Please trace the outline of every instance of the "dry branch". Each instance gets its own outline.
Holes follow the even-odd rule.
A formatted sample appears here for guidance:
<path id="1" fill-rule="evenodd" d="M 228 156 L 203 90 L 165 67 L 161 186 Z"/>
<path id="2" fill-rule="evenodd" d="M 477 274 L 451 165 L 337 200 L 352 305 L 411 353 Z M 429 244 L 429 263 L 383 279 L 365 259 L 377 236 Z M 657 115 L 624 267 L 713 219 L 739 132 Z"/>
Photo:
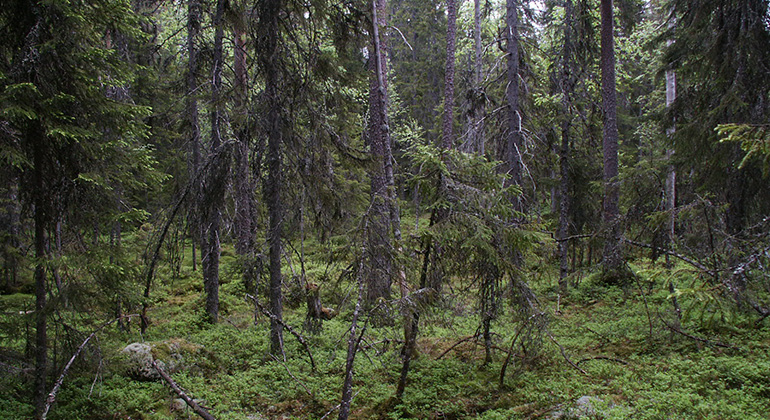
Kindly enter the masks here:
<path id="1" fill-rule="evenodd" d="M 176 394 L 188 404 L 193 410 L 193 411 L 206 420 L 216 420 L 207 410 L 202 407 L 185 393 L 167 373 L 157 365 L 156 361 L 153 358 L 152 365 L 163 379 L 166 381 Z"/>
<path id="2" fill-rule="evenodd" d="M 316 365 L 312 353 L 306 340 L 302 335 L 290 326 L 273 314 L 263 307 L 256 297 L 250 294 L 246 294 L 247 297 L 253 301 L 262 314 L 281 325 L 285 329 L 297 338 L 297 339 L 303 346 L 305 350 L 309 357 L 311 365 L 311 368 L 314 372 L 316 369 Z"/>
<path id="3" fill-rule="evenodd" d="M 89 341 L 99 332 L 106 327 L 119 320 L 124 318 L 128 318 L 138 316 L 137 314 L 132 314 L 130 315 L 125 315 L 114 319 L 103 324 L 89 335 L 81 344 L 65 366 L 46 400 L 44 409 L 41 415 L 41 419 L 45 420 L 51 407 L 55 403 L 56 396 L 63 383 L 64 379 L 73 363 L 86 346 Z"/>

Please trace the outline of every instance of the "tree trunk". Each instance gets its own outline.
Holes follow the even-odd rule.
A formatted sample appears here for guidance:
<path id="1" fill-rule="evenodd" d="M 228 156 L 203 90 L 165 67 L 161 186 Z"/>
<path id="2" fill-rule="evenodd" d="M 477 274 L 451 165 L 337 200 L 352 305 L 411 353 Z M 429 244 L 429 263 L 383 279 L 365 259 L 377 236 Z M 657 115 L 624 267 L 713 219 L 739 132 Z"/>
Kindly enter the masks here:
<path id="1" fill-rule="evenodd" d="M 671 122 L 672 125 L 666 131 L 669 143 L 669 147 L 666 151 L 667 169 L 665 189 L 665 209 L 668 214 L 667 239 L 666 248 L 673 249 L 675 238 L 675 224 L 676 216 L 674 212 L 676 203 L 676 172 L 672 161 L 674 152 L 673 146 L 676 129 L 676 121 L 674 117 Z M 666 86 L 666 108 L 670 110 L 676 98 L 676 72 L 672 69 L 667 69 L 665 74 Z M 669 253 L 665 255 L 666 261 L 666 267 L 671 268 L 672 266 Z M 673 18 L 669 22 L 669 28 L 672 29 L 675 25 Z M 666 45 L 670 47 L 673 44 L 673 40 L 668 40 Z M 669 283 L 672 290 L 673 288 L 673 283 Z"/>
<path id="2" fill-rule="evenodd" d="M 572 41 L 571 37 L 573 17 L 572 0 L 566 0 L 564 7 L 564 38 L 563 43 L 561 81 L 562 101 L 561 146 L 559 150 L 560 170 L 559 199 L 559 215 L 558 246 L 560 258 L 559 283 L 560 292 L 565 293 L 567 289 L 567 277 L 569 273 L 569 263 L 568 259 L 569 245 L 568 237 L 570 220 L 569 216 L 570 206 L 569 186 L 570 182 L 569 174 L 570 152 L 570 138 L 569 134 L 571 122 L 570 113 L 571 96 L 573 87 L 573 82 L 570 76 Z"/>
<path id="3" fill-rule="evenodd" d="M 521 185 L 523 164 L 521 152 L 522 142 L 522 122 L 520 110 L 519 78 L 520 42 L 518 31 L 518 5 L 516 0 L 507 0 L 506 7 L 506 14 L 507 64 L 507 82 L 506 95 L 508 123 L 506 129 L 506 134 L 503 139 L 503 143 L 499 151 L 502 164 L 502 170 L 510 176 L 506 186 L 515 185 Z M 511 198 L 516 211 L 521 211 L 521 199 L 517 196 Z"/>
<path id="4" fill-rule="evenodd" d="M 481 19 L 480 0 L 474 0 L 474 48 L 475 52 L 474 71 L 474 86 L 471 94 L 470 129 L 467 151 L 481 155 L 485 154 L 484 118 L 486 98 L 482 85 L 482 66 Z"/>
<path id="5" fill-rule="evenodd" d="M 455 55 L 456 41 L 456 0 L 447 0 L 447 24 L 446 47 L 445 83 L 444 102 L 444 107 L 442 145 L 443 149 L 451 149 L 454 143 L 453 130 L 454 98 Z"/>
<path id="6" fill-rule="evenodd" d="M 603 177 L 604 187 L 603 222 L 606 230 L 604 251 L 602 257 L 602 267 L 604 272 L 611 277 L 619 275 L 623 263 L 620 246 L 619 203 L 618 164 L 618 147 L 619 137 L 617 123 L 617 115 L 613 21 L 613 0 L 601 0 L 601 54 L 602 86 L 603 124 Z"/>
<path id="7" fill-rule="evenodd" d="M 373 5 L 373 38 L 369 61 L 372 74 L 370 84 L 370 115 L 368 139 L 372 157 L 372 165 L 370 177 L 371 187 L 371 204 L 369 213 L 370 225 L 367 235 L 367 292 L 366 299 L 367 305 L 371 306 L 380 299 L 389 299 L 392 280 L 393 252 L 390 230 L 396 231 L 398 224 L 396 206 L 392 165 L 393 161 L 387 117 L 387 99 L 386 40 L 381 31 L 387 27 L 386 0 L 374 0 Z"/>
<path id="8" fill-rule="evenodd" d="M 222 142 L 221 137 L 222 121 L 224 114 L 221 109 L 222 70 L 223 66 L 223 19 L 226 0 L 218 0 L 214 20 L 215 34 L 214 41 L 211 97 L 212 97 L 210 154 L 213 159 L 204 189 L 205 223 L 204 227 L 206 242 L 205 255 L 202 261 L 206 302 L 206 311 L 209 321 L 213 323 L 217 322 L 219 310 L 219 277 L 221 208 L 224 200 L 224 192 L 226 188 L 227 161 L 225 153 L 221 153 Z"/>
<path id="9" fill-rule="evenodd" d="M 235 109 L 236 114 L 233 119 L 233 128 L 236 136 L 235 155 L 234 195 L 235 209 L 236 252 L 242 256 L 248 255 L 253 249 L 255 239 L 253 222 L 255 205 L 253 197 L 254 187 L 251 177 L 251 173 L 249 165 L 249 145 L 247 84 L 248 80 L 245 49 L 246 45 L 246 32 L 237 27 L 234 34 L 234 73 Z"/>
<path id="10" fill-rule="evenodd" d="M 49 218 L 47 210 L 47 195 L 44 183 L 45 166 L 42 147 L 39 143 L 46 141 L 42 130 L 38 128 L 31 135 L 31 142 L 36 145 L 33 154 L 34 163 L 33 174 L 34 202 L 34 246 L 37 262 L 34 273 L 35 293 L 35 322 L 36 326 L 35 343 L 34 403 L 36 418 L 41 418 L 44 411 L 47 394 L 46 386 L 48 362 L 47 355 L 48 351 L 47 334 L 47 304 L 46 271 L 45 262 L 48 258 L 45 233 Z"/>
<path id="11" fill-rule="evenodd" d="M 265 73 L 265 93 L 268 105 L 267 125 L 268 131 L 268 151 L 267 155 L 268 177 L 265 191 L 268 210 L 269 226 L 268 236 L 269 256 L 269 308 L 275 318 L 271 318 L 270 351 L 273 356 L 283 355 L 282 323 L 282 289 L 281 258 L 282 248 L 281 239 L 283 220 L 283 208 L 281 198 L 282 174 L 281 148 L 283 140 L 283 118 L 279 93 L 278 43 L 279 33 L 278 20 L 282 5 L 281 0 L 266 0 L 263 5 L 263 17 L 267 36 L 264 53 L 261 57 Z"/>
<path id="12" fill-rule="evenodd" d="M 200 151 L 201 145 L 198 105 L 196 94 L 197 84 L 198 50 L 195 42 L 201 32 L 201 9 L 200 0 L 188 0 L 187 42 L 188 62 L 188 67 L 186 84 L 187 92 L 185 105 L 190 133 L 190 152 L 191 158 L 189 176 L 194 185 L 193 192 L 196 203 L 200 202 L 202 192 L 200 178 L 196 176 L 200 169 L 201 161 Z M 200 209 L 193 209 L 189 218 L 189 224 L 193 243 L 192 252 L 192 270 L 196 271 L 196 242 L 200 242 L 203 237 L 200 215 Z M 201 253 L 205 252 L 201 243 Z"/>

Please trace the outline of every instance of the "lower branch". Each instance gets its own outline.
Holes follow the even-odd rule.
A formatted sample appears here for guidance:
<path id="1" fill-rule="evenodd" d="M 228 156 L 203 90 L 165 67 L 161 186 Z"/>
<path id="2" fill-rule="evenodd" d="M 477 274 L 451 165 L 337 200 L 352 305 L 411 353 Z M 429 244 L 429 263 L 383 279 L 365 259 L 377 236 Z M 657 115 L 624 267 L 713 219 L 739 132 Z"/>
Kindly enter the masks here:
<path id="1" fill-rule="evenodd" d="M 176 394 L 188 404 L 193 410 L 193 411 L 206 420 L 216 420 L 207 410 L 202 407 L 185 393 L 178 385 L 163 369 L 159 367 L 154 359 L 152 361 L 152 365 L 163 379 L 166 381 Z"/>

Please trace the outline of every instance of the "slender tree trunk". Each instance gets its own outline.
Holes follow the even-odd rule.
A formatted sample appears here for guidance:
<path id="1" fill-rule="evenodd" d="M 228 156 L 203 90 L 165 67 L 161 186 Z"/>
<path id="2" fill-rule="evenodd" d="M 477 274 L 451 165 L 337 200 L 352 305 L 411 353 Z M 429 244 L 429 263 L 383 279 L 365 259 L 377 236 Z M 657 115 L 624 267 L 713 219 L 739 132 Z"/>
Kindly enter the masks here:
<path id="1" fill-rule="evenodd" d="M 268 178 L 265 188 L 269 222 L 268 240 L 269 252 L 269 303 L 270 311 L 276 318 L 271 318 L 270 351 L 273 356 L 283 355 L 282 322 L 282 289 L 281 259 L 282 247 L 281 240 L 283 220 L 283 208 L 281 199 L 282 179 L 282 171 L 281 148 L 283 140 L 283 118 L 279 93 L 278 43 L 279 35 L 278 20 L 282 5 L 282 0 L 266 0 L 263 4 L 263 17 L 267 36 L 264 53 L 261 57 L 265 75 L 265 93 L 268 103 L 267 125 L 268 129 L 267 161 L 268 167 Z"/>
<path id="2" fill-rule="evenodd" d="M 617 123 L 617 115 L 613 21 L 613 0 L 601 0 L 601 55 L 602 85 L 603 127 L 603 177 L 604 187 L 603 220 L 606 231 L 604 251 L 602 257 L 602 266 L 605 273 L 612 277 L 619 275 L 623 263 L 620 246 L 619 206 L 618 161 L 618 149 L 619 137 Z"/>
<path id="3" fill-rule="evenodd" d="M 34 162 L 33 175 L 33 187 L 35 192 L 34 203 L 34 246 L 37 262 L 34 273 L 35 293 L 35 322 L 36 326 L 35 343 L 34 403 L 36 418 L 40 418 L 43 414 L 47 395 L 46 383 L 48 366 L 47 319 L 47 305 L 46 270 L 45 263 L 48 258 L 45 233 L 49 218 L 46 210 L 48 205 L 45 200 L 47 196 L 43 180 L 45 175 L 43 151 L 40 142 L 46 142 L 41 129 L 37 129 L 32 135 L 32 142 L 36 145 L 33 155 Z"/>
<path id="4" fill-rule="evenodd" d="M 570 182 L 569 172 L 570 152 L 570 138 L 569 134 L 571 125 L 570 108 L 573 85 L 570 74 L 572 62 L 571 58 L 572 42 L 571 38 L 573 19 L 573 9 L 571 0 L 566 0 L 564 7 L 564 41 L 562 56 L 561 86 L 562 98 L 561 145 L 559 150 L 560 170 L 559 199 L 559 218 L 558 243 L 560 258 L 560 266 L 559 285 L 561 293 L 565 293 L 567 288 L 567 277 L 569 273 L 569 243 L 566 238 L 568 237 L 570 220 L 569 216 L 570 206 L 569 188 Z"/>
<path id="5" fill-rule="evenodd" d="M 367 305 L 372 306 L 378 299 L 389 299 L 392 281 L 393 253 L 390 231 L 400 232 L 394 187 L 392 151 L 387 116 L 387 99 L 386 40 L 382 32 L 387 26 L 387 0 L 373 0 L 373 39 L 369 61 L 372 74 L 370 84 L 370 115 L 368 139 L 373 160 L 370 177 L 371 186 L 370 225 L 367 235 L 368 246 L 367 283 Z"/>
<path id="6" fill-rule="evenodd" d="M 523 164 L 521 151 L 522 145 L 522 122 L 520 110 L 519 73 L 520 51 L 520 42 L 518 30 L 518 2 L 514 0 L 507 0 L 506 8 L 507 65 L 507 81 L 506 96 L 508 120 L 506 134 L 503 139 L 503 143 L 499 150 L 504 172 L 510 176 L 507 185 L 521 185 Z M 511 198 L 516 210 L 521 211 L 521 201 L 518 196 Z"/>
<path id="7" fill-rule="evenodd" d="M 665 209 L 668 214 L 667 237 L 667 249 L 673 249 L 675 237 L 675 223 L 676 217 L 675 213 L 676 199 L 676 172 L 672 161 L 674 152 L 673 147 L 666 150 L 666 159 L 668 163 L 665 190 Z M 666 78 L 666 108 L 670 109 L 676 99 L 676 72 L 672 69 L 667 69 L 665 74 Z M 676 131 L 675 121 L 666 131 L 670 144 L 673 144 L 673 137 Z M 671 268 L 670 254 L 666 254 L 666 264 L 667 268 Z"/>
<path id="8" fill-rule="evenodd" d="M 196 41 L 201 31 L 201 9 L 200 0 L 188 0 L 187 42 L 188 64 L 186 85 L 187 89 L 186 101 L 185 105 L 189 128 L 190 142 L 190 152 L 191 158 L 189 174 L 191 181 L 195 183 L 193 190 L 193 194 L 196 203 L 200 203 L 202 191 L 200 180 L 197 176 L 201 163 L 200 149 L 201 145 L 201 138 L 197 97 L 196 95 L 197 85 L 198 51 Z M 194 208 L 189 217 L 189 223 L 192 239 L 192 270 L 196 271 L 196 244 L 202 240 L 203 234 L 199 208 Z M 201 252 L 204 252 L 201 245 Z"/>
<path id="9" fill-rule="evenodd" d="M 205 222 L 204 228 L 206 239 L 205 255 L 202 261 L 206 302 L 206 312 L 210 322 L 214 323 L 218 321 L 219 307 L 219 276 L 221 207 L 223 203 L 226 184 L 227 163 L 226 154 L 219 151 L 222 146 L 221 133 L 221 125 L 224 114 L 221 109 L 222 70 L 223 66 L 223 19 L 226 0 L 218 0 L 214 20 L 215 34 L 214 41 L 212 79 L 212 90 L 211 133 L 210 154 L 213 160 L 204 190 Z"/>
<path id="10" fill-rule="evenodd" d="M 240 256 L 246 256 L 253 250 L 254 242 L 254 228 L 253 224 L 255 203 L 253 197 L 254 187 L 251 177 L 251 173 L 249 165 L 249 145 L 247 97 L 247 85 L 248 79 L 246 63 L 246 33 L 238 27 L 234 34 L 234 76 L 235 106 L 236 114 L 233 120 L 233 126 L 236 138 L 235 153 L 235 175 L 233 179 L 235 192 L 235 211 L 236 251 Z"/>
<path id="11" fill-rule="evenodd" d="M 451 149 L 454 143 L 453 130 L 454 120 L 453 116 L 454 112 L 454 88 L 455 66 L 456 30 L 456 0 L 447 0 L 447 23 L 446 46 L 445 82 L 444 105 L 444 109 L 442 137 L 442 147 L 445 149 Z"/>

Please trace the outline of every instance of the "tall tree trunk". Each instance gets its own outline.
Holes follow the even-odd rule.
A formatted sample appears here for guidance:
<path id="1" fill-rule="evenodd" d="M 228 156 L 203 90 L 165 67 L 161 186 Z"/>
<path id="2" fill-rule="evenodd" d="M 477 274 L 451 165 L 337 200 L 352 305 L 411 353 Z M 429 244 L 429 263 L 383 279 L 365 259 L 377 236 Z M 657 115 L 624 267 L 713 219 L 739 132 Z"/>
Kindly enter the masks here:
<path id="1" fill-rule="evenodd" d="M 235 106 L 236 114 L 233 119 L 233 126 L 236 138 L 235 153 L 235 164 L 234 187 L 236 244 L 235 248 L 237 253 L 242 256 L 246 256 L 253 250 L 254 242 L 254 228 L 253 224 L 255 203 L 253 197 L 254 186 L 251 177 L 251 173 L 249 165 L 249 142 L 247 98 L 247 85 L 248 79 L 246 61 L 246 33 L 239 27 L 234 32 L 234 70 L 235 76 L 234 80 Z"/>
<path id="2" fill-rule="evenodd" d="M 202 260 L 204 283 L 206 298 L 206 312 L 210 322 L 214 323 L 218 321 L 219 307 L 219 277 L 221 209 L 224 199 L 224 193 L 226 186 L 227 160 L 222 150 L 221 123 L 224 116 L 221 105 L 222 72 L 223 64 L 223 19 L 226 0 L 218 0 L 214 20 L 215 33 L 214 42 L 211 96 L 212 100 L 210 158 L 213 159 L 204 189 L 205 223 L 204 227 L 206 242 L 205 255 Z"/>
<path id="3" fill-rule="evenodd" d="M 33 154 L 33 188 L 35 193 L 34 200 L 34 242 L 35 256 L 37 261 L 34 274 L 35 292 L 35 322 L 36 326 L 35 343 L 34 403 L 36 418 L 40 418 L 43 414 L 47 395 L 46 385 L 48 365 L 47 320 L 47 310 L 46 265 L 48 255 L 46 243 L 46 228 L 49 221 L 47 197 L 44 181 L 45 167 L 42 146 L 38 143 L 46 141 L 42 130 L 38 127 L 31 135 L 31 142 L 36 145 Z"/>
<path id="4" fill-rule="evenodd" d="M 604 184 L 603 221 L 606 230 L 605 243 L 602 259 L 602 266 L 605 273 L 611 277 L 619 275 L 623 263 L 620 246 L 619 203 L 618 164 L 618 149 L 619 137 L 617 123 L 617 115 L 613 21 L 613 0 L 601 0 L 601 49 L 602 91 L 603 121 L 603 180 Z"/>
<path id="5" fill-rule="evenodd" d="M 500 156 L 504 171 L 511 177 L 506 185 L 521 185 L 523 164 L 521 152 L 522 140 L 522 122 L 520 110 L 519 73 L 520 51 L 520 42 L 518 30 L 518 5 L 516 0 L 507 0 L 506 6 L 507 74 L 506 100 L 507 104 L 507 120 L 506 135 L 500 148 Z M 521 210 L 521 200 L 517 197 L 512 197 L 516 210 Z"/>
<path id="6" fill-rule="evenodd" d="M 279 93 L 278 43 L 279 37 L 278 19 L 282 6 L 282 0 L 265 0 L 262 11 L 267 37 L 264 51 L 261 57 L 265 73 L 265 92 L 268 108 L 267 123 L 268 133 L 268 151 L 267 155 L 268 173 L 268 179 L 265 188 L 269 222 L 268 240 L 269 250 L 269 303 L 270 311 L 276 318 L 271 318 L 270 349 L 272 355 L 277 356 L 283 354 L 282 325 L 282 289 L 281 258 L 282 248 L 281 239 L 283 220 L 283 208 L 281 198 L 282 174 L 281 148 L 283 140 L 283 118 Z"/>
<path id="7" fill-rule="evenodd" d="M 673 148 L 671 147 L 666 150 L 667 172 L 665 188 L 665 209 L 668 214 L 667 235 L 667 249 L 673 249 L 675 237 L 675 224 L 676 216 L 674 211 L 676 203 L 676 172 L 672 161 L 674 152 Z M 670 110 L 676 98 L 676 72 L 672 69 L 667 69 L 665 73 L 666 83 L 666 108 Z M 673 145 L 673 140 L 676 130 L 675 121 L 672 121 L 672 125 L 666 131 L 667 136 L 670 144 Z M 670 254 L 666 253 L 666 264 L 667 268 L 671 268 Z M 668 45 L 671 45 L 672 41 L 668 40 Z M 670 24 L 673 25 L 673 20 Z"/>
<path id="8" fill-rule="evenodd" d="M 481 19 L 480 0 L 474 0 L 474 50 L 475 54 L 474 65 L 474 76 L 470 102 L 471 108 L 469 114 L 469 137 L 466 143 L 465 151 L 484 155 L 485 151 L 484 125 L 485 103 L 485 96 L 482 85 L 482 66 Z"/>
<path id="9" fill-rule="evenodd" d="M 189 128 L 190 144 L 190 154 L 191 158 L 189 174 L 190 180 L 194 183 L 193 194 L 196 203 L 200 203 L 202 191 L 200 179 L 197 175 L 201 164 L 200 150 L 201 146 L 201 138 L 197 97 L 196 95 L 197 87 L 198 49 L 196 43 L 201 31 L 201 9 L 200 0 L 188 0 L 187 42 L 188 62 L 188 67 L 186 84 L 187 92 L 185 105 Z M 192 239 L 192 269 L 196 271 L 196 244 L 203 239 L 202 224 L 200 218 L 200 208 L 193 208 L 189 217 L 189 223 Z M 203 248 L 201 244 L 201 252 L 204 253 Z"/>
<path id="10" fill-rule="evenodd" d="M 373 0 L 373 38 L 369 60 L 371 72 L 370 91 L 370 115 L 368 139 L 373 161 L 370 173 L 371 191 L 371 202 L 369 214 L 370 226 L 367 235 L 367 288 L 366 303 L 370 306 L 380 299 L 389 299 L 392 280 L 393 254 L 390 230 L 399 232 L 395 199 L 392 152 L 387 117 L 387 77 L 386 38 L 382 32 L 387 26 L 387 0 Z"/>
<path id="11" fill-rule="evenodd" d="M 569 273 L 568 255 L 569 247 L 568 237 L 570 220 L 569 216 L 570 206 L 569 188 L 570 182 L 569 174 L 570 152 L 570 138 L 569 134 L 571 124 L 570 111 L 571 97 L 573 86 L 573 82 L 570 74 L 572 62 L 570 58 L 573 46 L 571 37 L 573 21 L 573 9 L 571 0 L 566 0 L 564 7 L 564 34 L 562 58 L 562 65 L 560 81 L 562 96 L 561 146 L 559 150 L 560 170 L 559 199 L 559 215 L 558 246 L 560 258 L 559 281 L 560 292 L 565 293 L 567 288 L 567 277 Z"/>
<path id="12" fill-rule="evenodd" d="M 444 111 L 442 131 L 442 147 L 445 149 L 452 149 L 454 142 L 453 134 L 454 94 L 455 60 L 456 36 L 456 0 L 447 0 L 447 22 L 446 45 L 445 83 L 444 102 Z"/>

